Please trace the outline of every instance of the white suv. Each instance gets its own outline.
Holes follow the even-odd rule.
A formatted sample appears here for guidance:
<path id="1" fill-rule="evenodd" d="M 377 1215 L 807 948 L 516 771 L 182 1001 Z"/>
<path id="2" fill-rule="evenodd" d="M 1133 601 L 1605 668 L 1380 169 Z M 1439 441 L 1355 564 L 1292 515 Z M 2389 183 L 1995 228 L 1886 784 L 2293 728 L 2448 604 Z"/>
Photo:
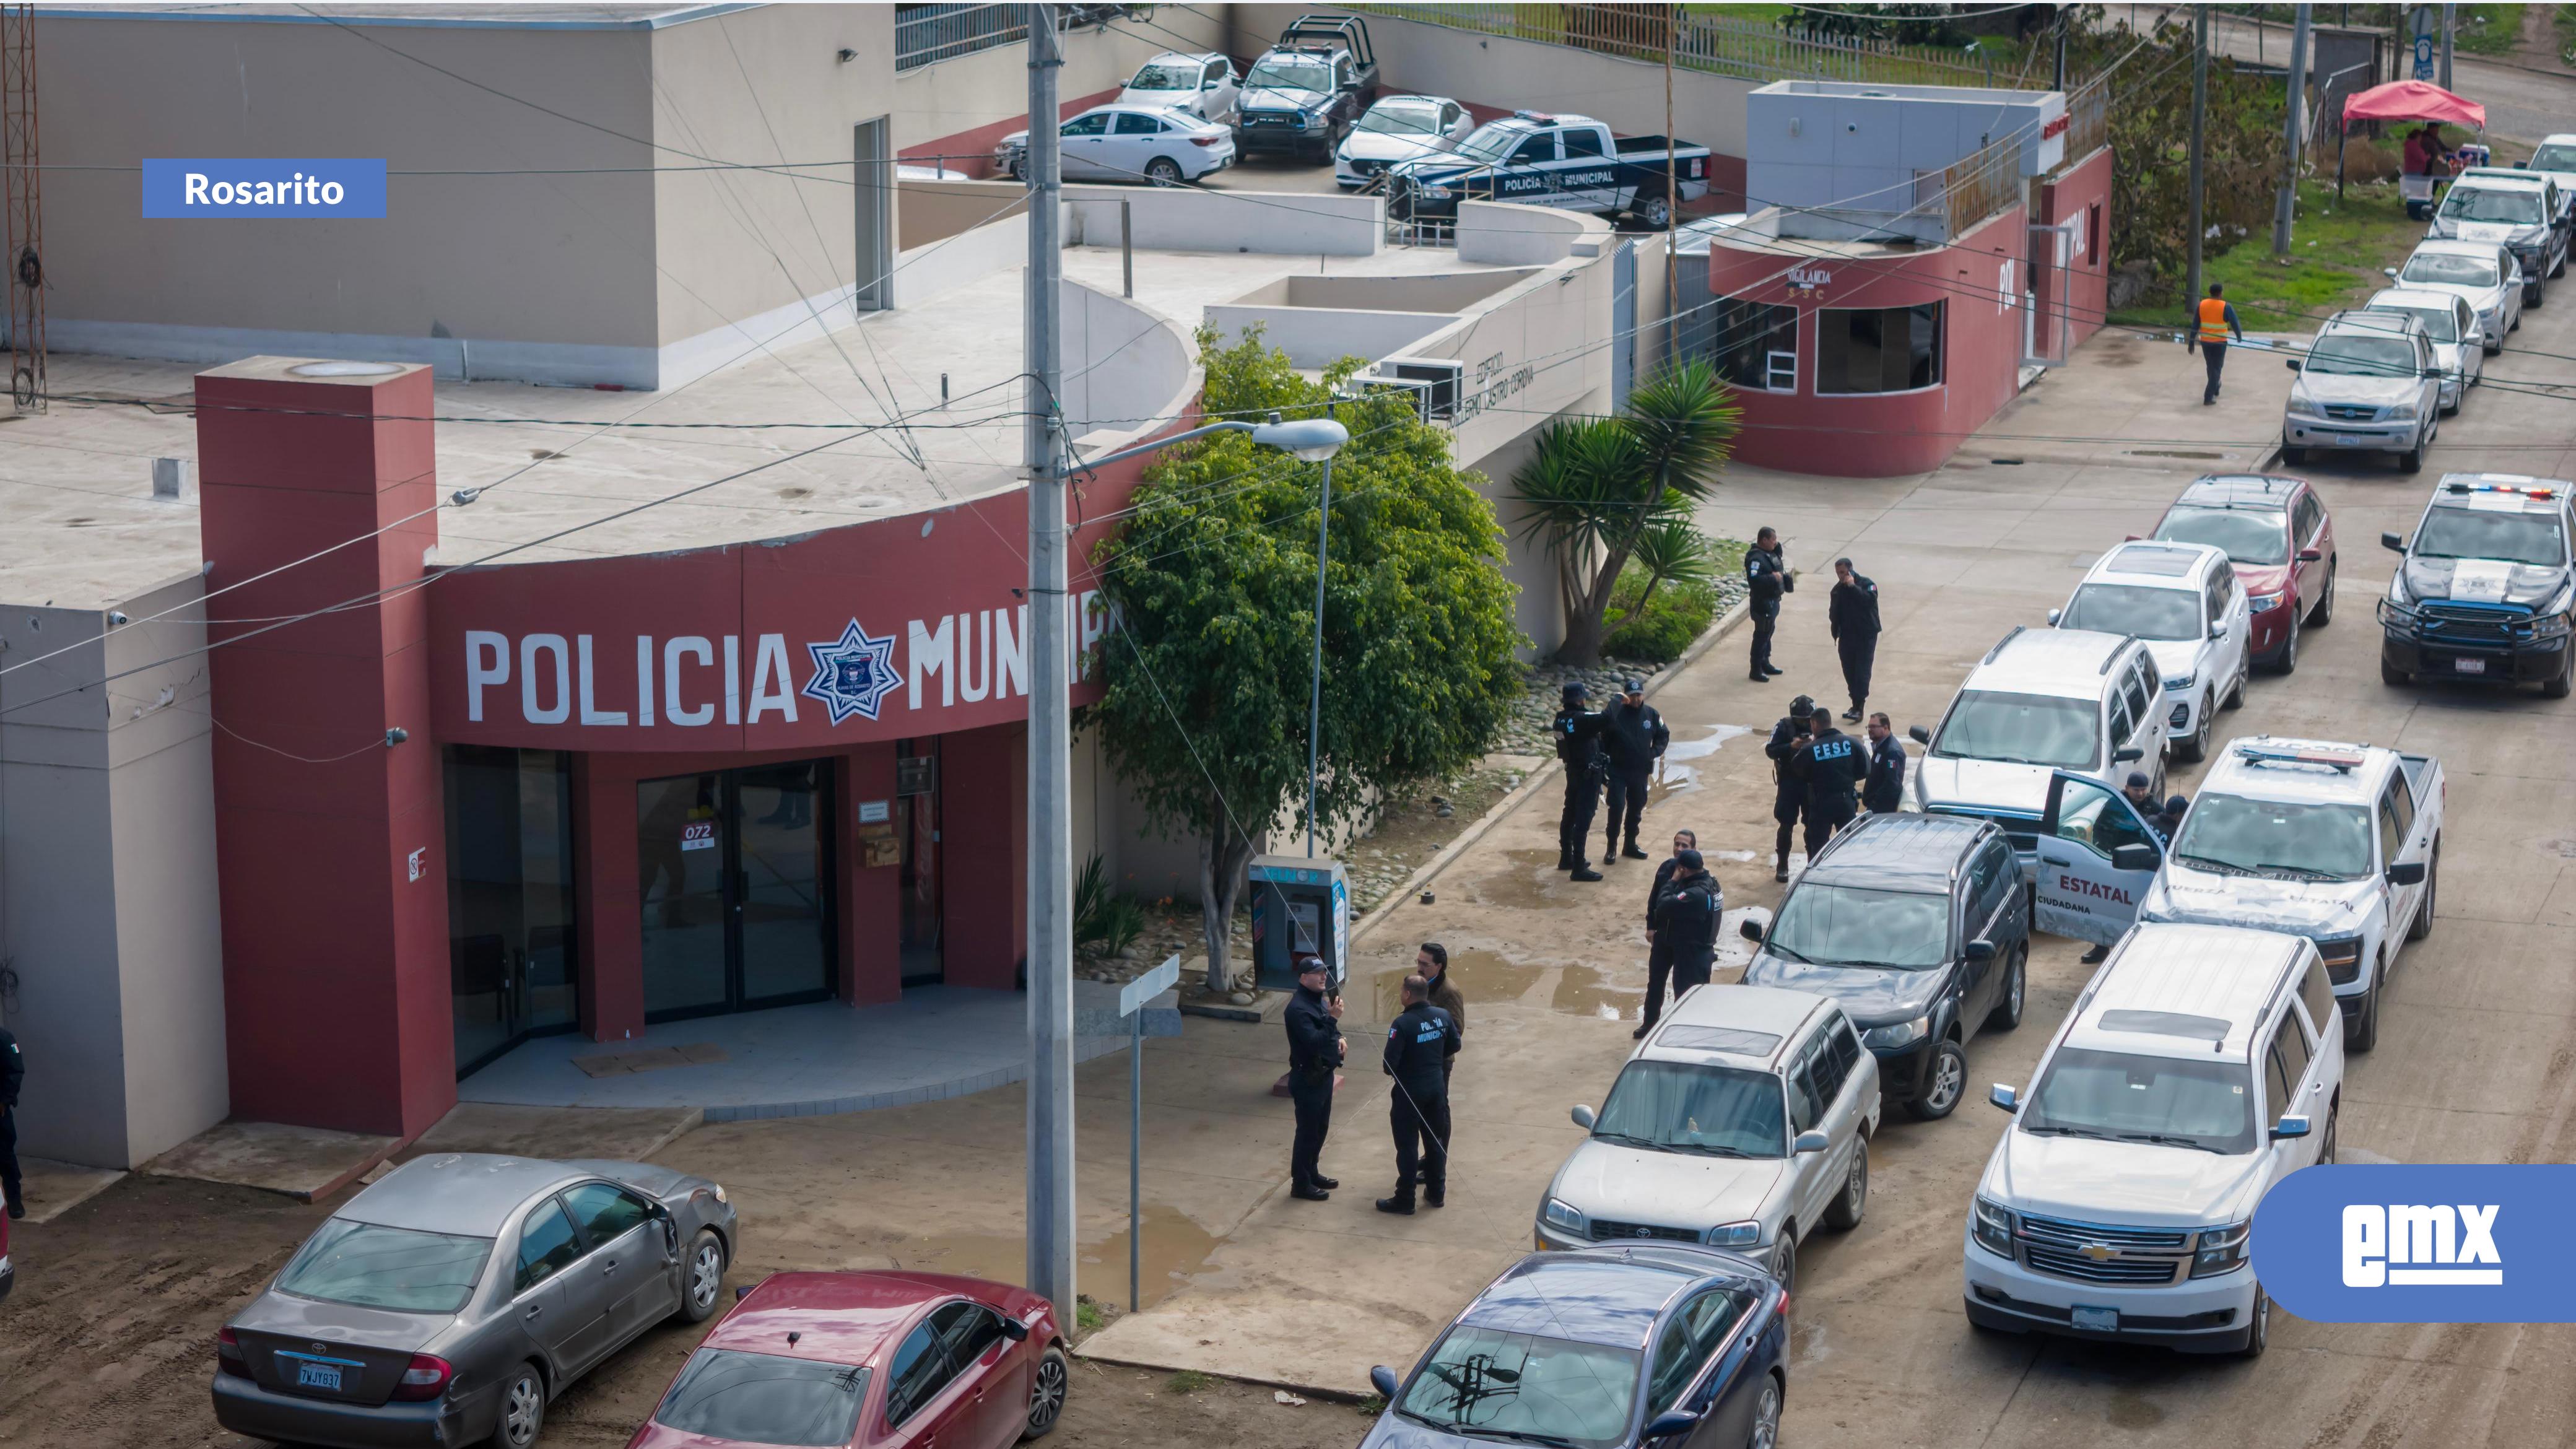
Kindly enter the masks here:
<path id="1" fill-rule="evenodd" d="M 2132 636 L 2146 640 L 2160 676 L 2159 712 L 2177 758 L 2189 764 L 2205 758 L 2217 708 L 2242 706 L 2249 670 L 2250 604 L 2224 551 L 2206 544 L 2153 541 L 2123 544 L 2098 560 L 2061 609 L 2051 611 L 2048 622 L 2058 627 Z"/>
<path id="2" fill-rule="evenodd" d="M 2027 1097 L 1997 1083 L 1990 1099 L 2015 1118 L 1989 1158 L 1967 1218 L 1963 1273 L 1966 1316 L 1981 1328 L 2156 1344 L 2188 1352 L 2262 1354 L 2267 1342 L 2271 1302 L 2249 1267 L 2248 1238 L 2256 1207 L 2271 1185 L 2306 1166 L 2333 1162 L 2344 1059 L 2334 994 L 2315 946 L 2300 936 L 2232 927 L 2149 925 L 2132 930 L 2080 996 L 2039 1065 Z"/>
<path id="3" fill-rule="evenodd" d="M 1948 707 L 1936 731 L 1914 725 L 1907 733 L 1926 748 L 1912 779 L 1916 807 L 1926 811 L 1993 819 L 2005 829 L 2026 873 L 2036 868 L 2037 829 L 2056 773 L 2069 772 L 2118 788 L 2134 765 L 2148 771 L 2162 794 L 2164 733 L 2159 670 L 2147 643 L 2132 637 L 2067 628 L 2033 630 L 2018 626 L 1984 656 Z"/>

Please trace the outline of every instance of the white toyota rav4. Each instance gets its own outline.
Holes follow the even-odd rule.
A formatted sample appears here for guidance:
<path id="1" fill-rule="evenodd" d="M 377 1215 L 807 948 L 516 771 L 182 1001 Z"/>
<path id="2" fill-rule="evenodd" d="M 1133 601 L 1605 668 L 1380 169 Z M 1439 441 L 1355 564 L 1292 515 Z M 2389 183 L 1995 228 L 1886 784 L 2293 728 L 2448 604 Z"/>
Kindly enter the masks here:
<path id="1" fill-rule="evenodd" d="M 2099 558 L 2062 608 L 2050 612 L 2051 625 L 2145 639 L 2159 670 L 2161 697 L 2157 707 L 2177 758 L 2188 764 L 2205 758 L 2217 709 L 2242 706 L 2249 669 L 2249 599 L 2224 551 L 2206 544 L 2150 541 L 2126 543 Z"/>

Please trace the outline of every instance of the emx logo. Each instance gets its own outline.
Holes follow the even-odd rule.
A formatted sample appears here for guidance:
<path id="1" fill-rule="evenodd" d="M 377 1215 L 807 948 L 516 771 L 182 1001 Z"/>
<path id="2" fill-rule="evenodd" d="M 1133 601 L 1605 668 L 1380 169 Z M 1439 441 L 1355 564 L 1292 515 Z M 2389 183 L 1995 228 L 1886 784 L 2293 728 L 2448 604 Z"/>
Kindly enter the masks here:
<path id="1" fill-rule="evenodd" d="M 2576 1167 L 2561 1165 L 2492 1166 L 2332 1165 L 2303 1169 L 2272 1187 L 2258 1208 L 2250 1241 L 2254 1269 L 2261 1284 L 2281 1307 L 2300 1318 L 2330 1322 L 2576 1322 L 2576 1252 L 2554 1228 L 2576 1188 Z"/>

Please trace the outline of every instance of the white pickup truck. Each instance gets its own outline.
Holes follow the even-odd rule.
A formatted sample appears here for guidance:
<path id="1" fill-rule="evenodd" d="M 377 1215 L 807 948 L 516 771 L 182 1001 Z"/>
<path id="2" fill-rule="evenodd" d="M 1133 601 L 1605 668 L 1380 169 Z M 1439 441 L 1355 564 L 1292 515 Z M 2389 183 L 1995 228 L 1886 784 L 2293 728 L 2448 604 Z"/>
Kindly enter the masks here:
<path id="1" fill-rule="evenodd" d="M 2446 788 L 2439 760 L 2366 745 L 2255 736 L 2233 742 L 2213 765 L 2153 877 L 2113 869 L 2106 853 L 2084 847 L 2110 833 L 2116 851 L 2126 830 L 2145 828 L 2116 796 L 2085 820 L 2076 808 L 2060 813 L 2055 797 L 2041 840 L 2039 914 L 2047 929 L 2053 894 L 2096 915 L 2119 909 L 2115 896 L 2137 901 L 2133 919 L 2270 929 L 2309 937 L 2319 949 L 2341 1008 L 2348 1048 L 2365 1052 L 2375 1044 L 2383 984 L 2405 940 L 2422 940 L 2433 928 Z M 2142 863 L 2133 849 L 2126 864 Z"/>

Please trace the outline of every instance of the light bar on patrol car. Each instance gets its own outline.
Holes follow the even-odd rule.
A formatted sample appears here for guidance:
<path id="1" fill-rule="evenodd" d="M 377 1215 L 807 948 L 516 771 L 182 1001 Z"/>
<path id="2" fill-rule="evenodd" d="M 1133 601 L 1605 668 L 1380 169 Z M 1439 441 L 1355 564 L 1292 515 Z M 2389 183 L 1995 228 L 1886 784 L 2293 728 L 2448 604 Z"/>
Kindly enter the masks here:
<path id="1" fill-rule="evenodd" d="M 2444 484 L 2444 491 L 2452 494 L 2491 493 L 2524 496 L 2539 500 L 2551 500 L 2558 496 L 2556 489 L 2547 487 L 2525 487 L 2505 484 L 2451 482 Z"/>
<path id="2" fill-rule="evenodd" d="M 2235 747 L 2239 758 L 2249 763 L 2293 763 L 2324 765 L 2346 772 L 2363 764 L 2366 758 L 2360 751 L 2347 750 L 2305 749 L 2256 743 L 2242 743 Z"/>

